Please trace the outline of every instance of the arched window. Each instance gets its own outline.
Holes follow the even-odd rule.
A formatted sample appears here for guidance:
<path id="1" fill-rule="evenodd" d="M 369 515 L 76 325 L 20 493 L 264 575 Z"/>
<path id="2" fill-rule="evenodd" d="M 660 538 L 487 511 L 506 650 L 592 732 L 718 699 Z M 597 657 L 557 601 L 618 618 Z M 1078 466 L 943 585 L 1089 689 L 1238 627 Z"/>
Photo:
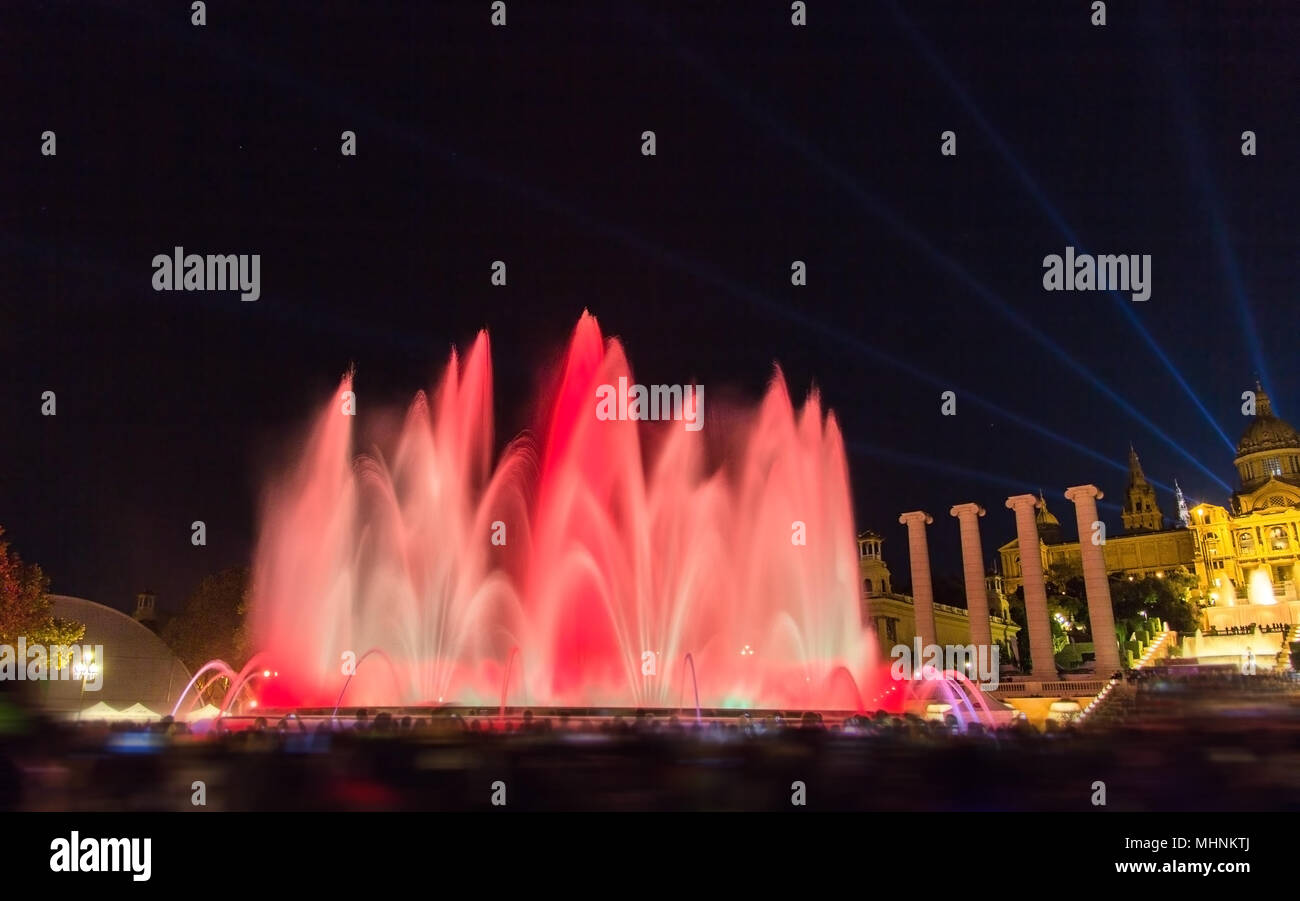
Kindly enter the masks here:
<path id="1" fill-rule="evenodd" d="M 1286 550 L 1289 546 L 1289 539 L 1285 526 L 1275 526 L 1270 529 L 1270 546 L 1272 550 Z"/>
<path id="2" fill-rule="evenodd" d="M 864 579 L 864 587 L 865 593 L 869 596 L 872 594 L 873 586 L 871 579 Z"/>
<path id="3" fill-rule="evenodd" d="M 1253 552 L 1255 547 L 1253 534 L 1248 529 L 1239 533 L 1239 544 L 1242 552 Z"/>

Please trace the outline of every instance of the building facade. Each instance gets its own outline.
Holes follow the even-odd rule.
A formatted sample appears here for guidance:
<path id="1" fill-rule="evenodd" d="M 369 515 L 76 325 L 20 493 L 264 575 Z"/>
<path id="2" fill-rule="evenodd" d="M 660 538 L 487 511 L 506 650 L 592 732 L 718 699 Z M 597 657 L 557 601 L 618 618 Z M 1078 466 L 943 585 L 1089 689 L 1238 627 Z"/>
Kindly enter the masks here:
<path id="1" fill-rule="evenodd" d="M 888 660 L 892 649 L 900 644 L 910 646 L 918 635 L 914 597 L 892 592 L 890 571 L 883 558 L 883 537 L 871 530 L 860 534 L 858 538 L 863 619 L 873 625 L 877 638 L 881 660 Z M 1000 648 L 1000 660 L 1005 663 L 1015 663 L 1019 627 L 1012 621 L 1001 575 L 991 573 L 985 581 L 992 639 Z M 941 645 L 966 645 L 972 642 L 969 612 L 965 609 L 942 604 L 933 604 L 937 643 Z"/>
<path id="2" fill-rule="evenodd" d="M 1138 578 L 1161 577 L 1167 572 L 1177 571 L 1192 572 L 1194 567 L 1194 540 L 1192 534 L 1183 528 L 1166 528 L 1163 514 L 1156 500 L 1154 488 L 1145 478 L 1137 454 L 1130 449 L 1130 470 L 1122 514 L 1124 532 L 1119 535 L 1106 535 L 1103 526 L 1084 538 L 1101 546 L 1107 574 Z M 1082 556 L 1079 541 L 1064 541 L 1059 523 L 1040 494 L 1040 506 L 1035 516 L 1038 527 L 1038 555 L 1045 572 L 1057 564 L 1081 568 Z M 1014 539 L 998 549 L 1007 592 L 1013 593 L 1024 583 L 1019 539 Z"/>
<path id="3" fill-rule="evenodd" d="M 1201 591 L 1211 608 L 1231 608 L 1246 605 L 1269 607 L 1297 603 L 1296 579 L 1300 560 L 1300 436 L 1289 424 L 1274 415 L 1270 398 L 1261 388 L 1256 391 L 1256 415 L 1239 442 L 1235 461 L 1240 487 L 1223 506 L 1202 502 L 1191 508 L 1191 531 L 1195 540 L 1194 562 Z M 1293 613 L 1285 618 L 1296 623 Z"/>
<path id="4" fill-rule="evenodd" d="M 1295 586 L 1300 572 L 1300 433 L 1273 414 L 1270 397 L 1257 385 L 1254 416 L 1237 444 L 1235 461 L 1239 487 L 1224 505 L 1204 502 L 1188 507 L 1176 491 L 1179 510 L 1171 528 L 1157 500 L 1155 489 L 1146 478 L 1135 450 L 1130 448 L 1128 481 L 1123 495 L 1122 534 L 1106 535 L 1103 527 L 1083 539 L 1100 543 L 1107 573 L 1113 577 L 1160 577 L 1175 570 L 1196 574 L 1195 596 L 1205 608 L 1204 627 L 1276 622 L 1300 623 L 1300 597 Z M 1080 542 L 1061 540 L 1059 523 L 1044 502 L 1036 514 L 1039 558 L 1045 571 L 1057 564 L 1080 565 Z M 998 548 L 1007 592 L 1015 592 L 1023 583 L 1020 541 L 1013 540 Z"/>

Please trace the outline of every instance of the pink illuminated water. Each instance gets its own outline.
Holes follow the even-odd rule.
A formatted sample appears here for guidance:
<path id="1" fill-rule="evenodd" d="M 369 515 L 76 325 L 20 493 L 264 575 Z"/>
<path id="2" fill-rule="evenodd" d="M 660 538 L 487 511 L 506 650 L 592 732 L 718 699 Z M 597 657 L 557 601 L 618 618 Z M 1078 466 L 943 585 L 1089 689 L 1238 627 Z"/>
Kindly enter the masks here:
<path id="1" fill-rule="evenodd" d="M 258 688 L 265 705 L 332 706 L 346 682 L 345 660 L 368 657 L 347 686 L 345 704 L 447 703 L 496 706 L 504 694 L 511 705 L 674 707 L 694 694 L 684 657 L 693 656 L 703 706 L 859 709 L 875 670 L 874 638 L 861 625 L 856 544 L 843 446 L 835 417 L 824 413 L 814 392 L 796 412 L 779 371 L 756 410 L 706 408 L 705 428 L 690 432 L 679 422 L 605 421 L 596 417 L 596 387 L 633 376 L 619 341 L 604 339 L 594 318 L 584 313 L 573 334 L 561 377 L 536 441 L 519 437 L 495 457 L 492 423 L 492 372 L 487 335 L 481 332 L 463 360 L 454 354 L 431 401 L 417 395 L 391 448 L 356 455 L 353 417 L 342 412 L 350 375 L 320 415 L 296 469 L 269 491 L 254 569 L 253 636 L 279 677 Z M 795 543 L 796 522 L 802 523 L 807 543 Z"/>

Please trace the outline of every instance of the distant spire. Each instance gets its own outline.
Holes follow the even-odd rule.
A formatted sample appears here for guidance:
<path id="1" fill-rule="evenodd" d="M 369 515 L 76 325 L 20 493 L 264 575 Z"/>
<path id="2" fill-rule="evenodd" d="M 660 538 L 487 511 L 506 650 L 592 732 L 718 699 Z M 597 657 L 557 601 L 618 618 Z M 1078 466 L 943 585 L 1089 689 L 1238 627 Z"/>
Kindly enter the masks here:
<path id="1" fill-rule="evenodd" d="M 1141 472 L 1141 468 L 1139 459 L 1134 446 L 1130 441 L 1129 456 L 1129 465 L 1130 471 L 1136 473 Z"/>
<path id="2" fill-rule="evenodd" d="M 1124 528 L 1130 531 L 1158 531 L 1164 528 L 1164 521 L 1157 502 L 1155 489 L 1146 478 L 1135 449 L 1130 442 L 1129 459 L 1129 477 L 1123 512 Z"/>
<path id="3" fill-rule="evenodd" d="M 1190 513 L 1185 498 L 1175 477 L 1174 483 L 1175 485 L 1175 494 L 1179 519 L 1183 528 L 1190 528 Z"/>
<path id="4" fill-rule="evenodd" d="M 1273 413 L 1271 404 L 1271 400 L 1268 395 L 1264 390 L 1258 378 L 1256 380 L 1256 416 L 1272 417 Z"/>
<path id="5" fill-rule="evenodd" d="M 1049 521 L 1055 521 L 1055 518 L 1049 509 L 1044 494 L 1043 489 L 1040 488 L 1039 495 L 1039 502 L 1036 514 L 1036 518 L 1041 522 Z"/>
<path id="6" fill-rule="evenodd" d="M 1140 484 L 1146 481 L 1144 473 L 1134 446 L 1130 442 L 1129 458 L 1130 484 Z"/>

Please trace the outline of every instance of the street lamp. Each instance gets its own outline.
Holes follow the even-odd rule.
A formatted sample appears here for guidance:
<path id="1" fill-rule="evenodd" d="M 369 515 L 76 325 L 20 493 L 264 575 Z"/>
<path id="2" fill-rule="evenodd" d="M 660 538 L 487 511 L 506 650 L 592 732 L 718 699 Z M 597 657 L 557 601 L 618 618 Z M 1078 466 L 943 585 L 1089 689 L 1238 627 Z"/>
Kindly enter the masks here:
<path id="1" fill-rule="evenodd" d="M 88 648 L 83 651 L 81 660 L 74 665 L 73 670 L 74 676 L 80 678 L 81 684 L 79 703 L 78 719 L 80 721 L 84 706 L 84 694 L 87 679 L 99 674 L 99 666 L 94 662 L 94 650 Z"/>

